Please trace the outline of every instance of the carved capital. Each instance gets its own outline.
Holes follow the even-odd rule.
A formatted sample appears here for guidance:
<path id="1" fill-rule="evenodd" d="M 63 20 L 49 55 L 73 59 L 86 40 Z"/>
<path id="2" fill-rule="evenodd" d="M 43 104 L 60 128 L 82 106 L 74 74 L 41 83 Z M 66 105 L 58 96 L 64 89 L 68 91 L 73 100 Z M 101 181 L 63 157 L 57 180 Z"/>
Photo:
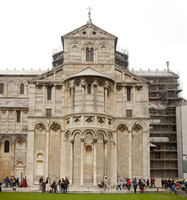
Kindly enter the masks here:
<path id="1" fill-rule="evenodd" d="M 109 140 L 108 139 L 104 139 L 104 144 L 107 144 Z"/>
<path id="2" fill-rule="evenodd" d="M 83 142 L 84 142 L 85 139 L 84 138 L 80 138 L 80 141 Z"/>
<path id="3" fill-rule="evenodd" d="M 94 138 L 93 141 L 93 143 L 97 143 L 97 138 Z"/>

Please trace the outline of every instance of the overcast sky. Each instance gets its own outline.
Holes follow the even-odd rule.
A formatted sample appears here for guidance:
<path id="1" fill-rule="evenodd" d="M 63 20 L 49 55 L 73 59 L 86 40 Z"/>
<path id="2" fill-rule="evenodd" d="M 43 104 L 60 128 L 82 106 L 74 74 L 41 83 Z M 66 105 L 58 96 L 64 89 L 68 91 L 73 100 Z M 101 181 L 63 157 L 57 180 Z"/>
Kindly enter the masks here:
<path id="1" fill-rule="evenodd" d="M 181 86 L 183 90 L 183 97 L 187 98 L 187 6 L 187 0 L 117 0 L 113 1 L 105 0 L 0 0 L 0 68 L 19 69 L 37 69 L 39 68 L 44 69 L 51 68 L 52 54 L 53 49 L 61 47 L 61 36 L 87 23 L 88 17 L 88 7 L 92 7 L 91 15 L 93 23 L 97 26 L 118 37 L 118 47 L 128 49 L 129 53 L 129 68 L 148 70 L 148 69 L 155 70 L 157 69 L 162 70 L 166 69 L 166 61 L 170 61 L 170 69 L 179 74 L 180 78 Z"/>

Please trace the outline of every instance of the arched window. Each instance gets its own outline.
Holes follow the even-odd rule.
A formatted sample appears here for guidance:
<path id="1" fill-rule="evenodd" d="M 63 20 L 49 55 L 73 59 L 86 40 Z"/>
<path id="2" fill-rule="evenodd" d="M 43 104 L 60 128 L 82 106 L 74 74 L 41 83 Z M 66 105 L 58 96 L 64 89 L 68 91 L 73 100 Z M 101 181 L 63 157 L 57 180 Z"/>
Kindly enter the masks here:
<path id="1" fill-rule="evenodd" d="M 90 94 L 91 94 L 91 84 L 88 84 L 87 87 L 87 93 Z"/>
<path id="2" fill-rule="evenodd" d="M 24 84 L 22 82 L 20 85 L 20 94 L 24 94 Z"/>
<path id="3" fill-rule="evenodd" d="M 88 48 L 87 46 L 86 51 L 86 61 L 93 61 L 93 48 Z"/>
<path id="4" fill-rule="evenodd" d="M 4 92 L 4 84 L 2 83 L 0 83 L 0 94 L 3 94 Z"/>
<path id="5" fill-rule="evenodd" d="M 10 144 L 9 141 L 5 141 L 4 146 L 4 151 L 5 153 L 9 153 Z"/>

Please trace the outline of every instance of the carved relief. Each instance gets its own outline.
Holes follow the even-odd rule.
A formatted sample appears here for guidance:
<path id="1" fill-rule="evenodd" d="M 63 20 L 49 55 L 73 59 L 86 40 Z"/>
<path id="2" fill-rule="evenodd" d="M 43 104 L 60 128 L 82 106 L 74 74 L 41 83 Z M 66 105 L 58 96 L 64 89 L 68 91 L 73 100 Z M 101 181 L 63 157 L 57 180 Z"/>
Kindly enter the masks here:
<path id="1" fill-rule="evenodd" d="M 52 135 L 53 134 L 60 134 L 61 130 L 61 128 L 59 124 L 55 123 L 54 124 L 53 123 L 51 127 L 50 127 Z"/>
<path id="2" fill-rule="evenodd" d="M 37 93 L 41 93 L 43 88 L 43 86 L 41 85 L 36 85 L 36 91 Z"/>
<path id="3" fill-rule="evenodd" d="M 138 125 L 137 125 L 133 127 L 133 136 L 138 135 L 136 134 L 141 135 L 142 135 L 142 128 Z"/>
<path id="4" fill-rule="evenodd" d="M 94 120 L 93 122 L 94 117 L 92 116 L 85 116 L 85 125 L 89 126 L 92 125 L 93 125 L 93 124 Z"/>
<path id="5" fill-rule="evenodd" d="M 104 126 L 105 120 L 105 118 L 103 117 L 98 117 L 97 119 L 99 127 L 100 126 Z"/>
<path id="6" fill-rule="evenodd" d="M 128 131 L 126 126 L 125 125 L 121 125 L 118 127 L 118 131 L 122 133 L 124 133 Z"/>
<path id="7" fill-rule="evenodd" d="M 45 132 L 46 130 L 44 125 L 42 124 L 38 124 L 37 126 L 36 124 L 35 130 L 36 134 L 45 134 Z"/>
<path id="8" fill-rule="evenodd" d="M 80 121 L 81 117 L 82 116 L 77 116 L 73 117 L 73 119 L 74 125 L 79 126 L 77 125 L 81 125 L 81 119 Z"/>

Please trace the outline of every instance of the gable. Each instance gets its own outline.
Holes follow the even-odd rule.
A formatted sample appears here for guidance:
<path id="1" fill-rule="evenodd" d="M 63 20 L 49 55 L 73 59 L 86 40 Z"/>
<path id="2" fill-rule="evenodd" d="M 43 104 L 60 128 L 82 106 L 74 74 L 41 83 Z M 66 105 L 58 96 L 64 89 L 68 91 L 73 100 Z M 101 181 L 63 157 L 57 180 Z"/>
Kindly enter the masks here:
<path id="1" fill-rule="evenodd" d="M 148 83 L 148 81 L 128 71 L 123 69 L 118 68 L 120 67 L 115 67 L 115 79 L 117 83 L 123 82 L 136 83 Z"/>
<path id="2" fill-rule="evenodd" d="M 117 37 L 107 32 L 91 23 L 87 23 L 89 24 L 86 24 L 76 29 L 75 30 L 68 33 L 61 37 L 62 43 L 64 48 L 64 38 L 79 38 L 80 40 L 80 37 L 85 38 L 85 37 L 94 38 L 107 38 L 114 39 L 116 44 L 117 42 Z"/>
<path id="3" fill-rule="evenodd" d="M 53 69 L 48 71 L 48 72 L 42 74 L 30 80 L 29 83 L 37 82 L 41 82 L 56 81 L 62 81 L 63 73 L 62 67 L 55 67 L 57 68 L 53 68 Z"/>

